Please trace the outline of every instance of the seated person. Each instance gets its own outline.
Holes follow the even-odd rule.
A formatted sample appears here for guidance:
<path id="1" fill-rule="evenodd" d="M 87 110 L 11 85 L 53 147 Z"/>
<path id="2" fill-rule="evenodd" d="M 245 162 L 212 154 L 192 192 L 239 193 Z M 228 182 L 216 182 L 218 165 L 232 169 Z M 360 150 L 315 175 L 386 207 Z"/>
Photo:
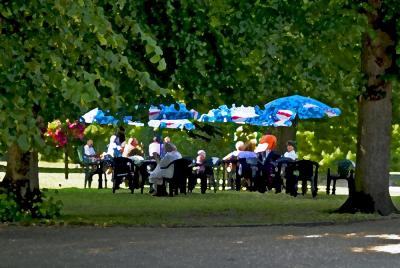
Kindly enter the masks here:
<path id="1" fill-rule="evenodd" d="M 138 142 L 136 138 L 132 137 L 131 137 L 125 145 L 125 146 L 122 153 L 122 157 L 126 157 L 129 158 L 134 161 L 135 164 L 139 164 L 140 162 L 144 160 L 143 155 L 143 151 Z"/>
<path id="2" fill-rule="evenodd" d="M 277 144 L 277 140 L 276 136 L 275 136 L 270 133 L 265 134 L 267 135 L 262 136 L 259 142 L 259 144 L 268 144 L 268 149 L 271 151 L 275 150 Z"/>
<path id="3" fill-rule="evenodd" d="M 235 145 L 236 150 L 230 153 L 224 157 L 223 158 L 224 161 L 229 161 L 224 165 L 226 165 L 226 169 L 228 181 L 228 186 L 232 189 L 233 189 L 235 178 L 236 180 L 236 169 L 237 165 L 236 161 L 238 156 L 239 152 L 244 151 L 244 145 L 245 145 L 243 141 L 237 141 Z"/>
<path id="4" fill-rule="evenodd" d="M 161 152 L 161 148 L 160 139 L 157 137 L 153 137 L 153 139 L 152 143 L 149 144 L 149 149 L 148 147 L 149 153 L 149 157 L 150 159 L 154 159 L 158 161 L 160 160 Z"/>
<path id="5" fill-rule="evenodd" d="M 160 167 L 165 167 L 175 160 L 180 159 L 182 158 L 181 154 L 177 151 L 177 149 L 175 145 L 171 143 L 166 143 L 165 146 L 166 155 L 160 160 L 155 169 L 150 173 L 149 180 L 150 183 L 153 184 L 154 191 L 153 195 L 160 195 L 164 193 L 157 192 L 159 187 L 156 187 L 163 185 L 163 178 L 171 178 L 173 177 L 174 169 L 174 165 L 169 166 L 168 168 L 163 169 Z"/>
<path id="6" fill-rule="evenodd" d="M 239 175 L 236 181 L 236 190 L 240 190 L 240 185 L 238 185 L 241 176 L 245 179 L 247 186 L 248 189 L 252 190 L 253 184 L 253 177 L 255 177 L 255 174 L 257 170 L 257 154 L 254 152 L 255 148 L 255 143 L 250 141 L 245 144 L 244 151 L 240 151 L 238 154 L 238 159 L 240 164 L 239 166 L 238 175 Z M 253 163 L 249 163 L 249 161 L 256 161 Z"/>
<path id="7" fill-rule="evenodd" d="M 121 126 L 117 129 L 119 130 L 115 133 L 116 138 L 115 143 L 119 146 L 124 147 L 125 143 L 125 130 L 123 126 Z"/>
<path id="8" fill-rule="evenodd" d="M 286 178 L 286 179 L 290 179 L 293 175 L 293 169 L 290 163 L 296 161 L 298 157 L 295 151 L 295 142 L 290 140 L 287 143 L 287 150 L 281 158 L 276 161 L 281 168 L 280 169 L 280 176 L 282 176 Z"/>
<path id="9" fill-rule="evenodd" d="M 92 163 L 98 162 L 100 159 L 100 158 L 96 153 L 93 147 L 93 141 L 92 139 L 88 139 L 86 144 L 84 147 L 84 152 L 83 159 L 85 162 Z"/>
<path id="10" fill-rule="evenodd" d="M 287 143 L 287 152 L 284 153 L 283 157 L 285 158 L 289 158 L 293 160 L 297 160 L 298 157 L 295 151 L 295 142 L 290 140 Z"/>
<path id="11" fill-rule="evenodd" d="M 111 159 L 115 157 L 118 157 L 122 155 L 120 151 L 121 149 L 121 148 L 116 142 L 117 137 L 116 135 L 112 135 L 110 138 L 110 141 L 107 147 L 107 152 L 104 153 L 103 156 L 105 160 Z"/>
<path id="12" fill-rule="evenodd" d="M 207 186 L 207 177 L 205 172 L 206 170 L 205 162 L 206 160 L 206 152 L 203 150 L 199 150 L 197 154 L 196 160 L 193 166 L 193 171 L 192 175 L 189 180 L 188 191 L 192 192 L 197 182 L 196 183 L 197 178 L 200 178 L 201 182 L 201 193 L 204 194 L 206 190 Z"/>
<path id="13" fill-rule="evenodd" d="M 122 153 L 122 157 L 129 157 L 137 155 L 139 156 L 143 156 L 143 151 L 138 142 L 136 138 L 132 137 L 133 138 L 130 138 L 126 144 Z"/>
<path id="14" fill-rule="evenodd" d="M 265 134 L 267 135 L 262 136 L 255 150 L 259 158 L 263 164 L 268 157 L 270 153 L 271 152 L 275 150 L 277 142 L 277 138 L 273 135 L 269 133 Z"/>
<path id="15" fill-rule="evenodd" d="M 255 143 L 250 141 L 245 144 L 243 148 L 243 151 L 239 151 L 237 157 L 239 158 L 237 159 L 248 158 L 257 158 L 257 154 L 254 152 L 255 148 Z"/>
<path id="16" fill-rule="evenodd" d="M 236 150 L 230 153 L 224 157 L 223 156 L 223 160 L 230 160 L 234 158 L 238 158 L 237 157 L 240 151 L 244 151 L 244 145 L 245 145 L 243 141 L 239 141 L 237 142 L 236 142 L 235 146 Z"/>
<path id="17" fill-rule="evenodd" d="M 84 186 L 86 189 L 86 185 L 90 188 L 91 188 L 92 178 L 94 174 L 98 174 L 99 178 L 99 183 L 102 179 L 102 173 L 103 165 L 101 161 L 100 162 L 100 157 L 95 151 L 93 147 L 93 141 L 92 139 L 88 139 L 86 145 L 84 145 L 84 150 L 83 159 L 84 163 L 88 163 L 87 168 L 85 168 L 85 182 Z"/>
<path id="18" fill-rule="evenodd" d="M 165 153 L 166 153 L 164 147 L 164 146 L 166 143 L 170 143 L 171 141 L 170 137 L 168 136 L 166 136 L 163 140 L 163 144 L 159 145 L 161 146 L 160 149 L 161 147 L 160 152 L 160 156 L 161 158 L 164 157 Z"/>

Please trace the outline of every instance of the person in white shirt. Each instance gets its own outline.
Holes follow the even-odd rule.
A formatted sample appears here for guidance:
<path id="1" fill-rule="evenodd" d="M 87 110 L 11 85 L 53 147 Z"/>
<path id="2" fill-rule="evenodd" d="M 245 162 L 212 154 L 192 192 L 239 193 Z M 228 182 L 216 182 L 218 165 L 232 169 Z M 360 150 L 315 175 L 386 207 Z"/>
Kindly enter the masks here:
<path id="1" fill-rule="evenodd" d="M 153 139 L 152 143 L 149 144 L 149 157 L 154 159 L 158 161 L 160 159 L 161 153 L 161 145 L 158 137 L 153 137 Z"/>
<path id="2" fill-rule="evenodd" d="M 287 144 L 287 153 L 286 151 L 283 157 L 292 159 L 293 160 L 297 160 L 298 157 L 295 151 L 295 142 L 293 141 L 288 141 Z"/>
<path id="3" fill-rule="evenodd" d="M 84 159 L 89 162 L 95 162 L 99 160 L 99 158 L 96 153 L 93 147 L 93 140 L 91 139 L 89 139 L 84 147 Z"/>
<path id="4" fill-rule="evenodd" d="M 150 174 L 149 178 L 149 182 L 153 184 L 153 189 L 154 187 L 155 193 L 152 195 L 157 195 L 157 185 L 162 185 L 163 183 L 163 178 L 172 178 L 174 171 L 174 165 L 171 165 L 167 168 L 166 168 L 169 164 L 175 160 L 180 159 L 182 158 L 181 154 L 177 151 L 177 149 L 175 145 L 171 143 L 166 143 L 165 146 L 166 155 L 160 160 L 155 169 Z"/>
<path id="5" fill-rule="evenodd" d="M 119 155 L 115 155 L 119 152 L 120 155 L 121 146 L 117 145 L 116 142 L 117 137 L 116 135 L 112 135 L 110 138 L 110 141 L 108 145 L 106 155 L 107 155 L 111 158 L 121 156 Z"/>

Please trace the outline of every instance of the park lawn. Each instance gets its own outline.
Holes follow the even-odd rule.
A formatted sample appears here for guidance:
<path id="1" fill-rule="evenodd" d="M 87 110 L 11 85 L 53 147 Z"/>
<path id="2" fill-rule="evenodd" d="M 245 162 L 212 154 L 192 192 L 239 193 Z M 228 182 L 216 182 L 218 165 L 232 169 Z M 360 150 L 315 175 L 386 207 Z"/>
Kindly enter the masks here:
<path id="1" fill-rule="evenodd" d="M 99 190 L 95 189 L 87 189 L 68 188 L 59 190 L 49 190 L 46 194 L 63 202 L 62 216 L 55 223 L 70 225 L 90 225 L 109 226 L 116 225 L 139 226 L 162 226 L 171 227 L 186 226 L 190 227 L 209 226 L 238 226 L 288 224 L 320 224 L 343 223 L 366 220 L 373 220 L 383 218 L 376 214 L 343 214 L 331 213 L 345 201 L 346 196 L 328 196 L 324 194 L 319 194 L 316 199 L 312 199 L 310 195 L 294 197 L 284 194 L 246 192 L 220 191 L 216 193 L 210 192 L 204 195 L 196 192 L 190 195 L 179 195 L 172 198 L 168 197 L 154 197 L 146 193 L 142 195 L 138 193 L 132 194 L 126 190 L 119 190 L 116 194 L 112 194 L 110 189 Z M 395 205 L 400 206 L 400 198 L 394 197 Z"/>

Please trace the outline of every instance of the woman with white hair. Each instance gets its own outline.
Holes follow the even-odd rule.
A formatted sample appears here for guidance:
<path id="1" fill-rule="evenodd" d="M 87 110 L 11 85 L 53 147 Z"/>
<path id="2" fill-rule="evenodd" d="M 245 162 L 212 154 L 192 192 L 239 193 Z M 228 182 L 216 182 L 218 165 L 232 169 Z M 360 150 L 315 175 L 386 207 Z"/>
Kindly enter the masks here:
<path id="1" fill-rule="evenodd" d="M 232 190 L 234 187 L 234 183 L 236 180 L 237 173 L 236 175 L 237 164 L 236 162 L 239 152 L 244 151 L 244 147 L 245 145 L 243 141 L 237 141 L 235 145 L 236 150 L 223 157 L 223 160 L 227 162 L 225 162 L 227 175 L 228 181 L 228 185 Z"/>
<path id="2" fill-rule="evenodd" d="M 236 150 L 230 153 L 224 157 L 223 156 L 223 160 L 229 160 L 238 156 L 239 152 L 244 150 L 244 145 L 245 145 L 243 141 L 237 141 L 235 145 Z"/>
<path id="3" fill-rule="evenodd" d="M 155 191 L 152 195 L 160 195 L 164 194 L 158 191 L 157 190 L 158 186 L 164 185 L 163 184 L 163 178 L 171 178 L 173 177 L 174 169 L 174 165 L 170 165 L 168 168 L 164 168 L 166 167 L 172 162 L 183 157 L 181 155 L 177 150 L 177 149 L 175 145 L 171 143 L 165 143 L 164 148 L 166 153 L 165 155 L 160 161 L 157 165 L 155 169 L 150 174 L 149 178 L 149 182 L 152 184 Z"/>
<path id="4" fill-rule="evenodd" d="M 205 194 L 207 187 L 207 178 L 205 170 L 206 170 L 205 162 L 206 160 L 206 152 L 203 150 L 198 150 L 196 160 L 192 170 L 193 171 L 191 176 L 189 179 L 188 192 L 192 192 L 197 182 L 196 182 L 198 177 L 199 178 L 201 182 L 201 194 Z"/>

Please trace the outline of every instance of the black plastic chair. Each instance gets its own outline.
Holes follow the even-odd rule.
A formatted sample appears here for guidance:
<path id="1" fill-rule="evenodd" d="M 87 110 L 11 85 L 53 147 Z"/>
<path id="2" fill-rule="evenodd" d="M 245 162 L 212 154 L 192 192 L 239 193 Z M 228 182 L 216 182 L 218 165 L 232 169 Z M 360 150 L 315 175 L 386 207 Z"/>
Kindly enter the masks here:
<path id="1" fill-rule="evenodd" d="M 277 182 L 277 178 L 280 177 L 276 175 L 277 167 L 277 160 L 282 157 L 272 150 L 267 156 L 263 153 L 259 154 L 259 163 L 258 161 L 259 171 L 258 176 L 256 180 L 257 190 L 263 194 L 266 190 L 270 191 L 273 187 L 277 193 L 281 191 L 281 186 Z"/>
<path id="2" fill-rule="evenodd" d="M 292 191 L 290 183 L 291 183 L 290 178 L 295 175 L 294 174 L 295 160 L 291 159 L 292 158 L 281 157 L 275 161 L 276 166 L 274 178 L 274 184 L 276 191 L 276 193 L 280 193 L 283 189 L 286 189 L 286 194 L 290 194 Z M 286 184 L 289 182 L 289 187 L 288 187 L 284 184 L 283 177 L 286 178 Z"/>
<path id="3" fill-rule="evenodd" d="M 319 165 L 317 162 L 309 160 L 299 160 L 294 162 L 288 162 L 286 169 L 286 191 L 293 196 L 297 196 L 297 186 L 299 181 L 303 182 L 302 183 L 302 194 L 305 195 L 307 191 L 307 181 L 311 181 L 311 186 L 312 196 L 316 197 L 318 190 L 318 171 Z M 298 173 L 298 175 L 295 175 L 296 170 Z"/>
<path id="4" fill-rule="evenodd" d="M 210 191 L 212 186 L 215 194 L 218 188 L 217 181 L 215 178 L 214 172 L 214 168 L 218 168 L 220 165 L 220 159 L 216 157 L 211 157 L 205 161 L 205 172 L 204 170 L 205 176 L 205 182 L 202 181 L 201 186 L 201 193 L 205 193 L 208 183 L 208 188 Z"/>
<path id="5" fill-rule="evenodd" d="M 113 186 L 112 191 L 114 194 L 116 190 L 120 188 L 120 184 L 123 182 L 123 178 L 127 179 L 128 181 L 128 187 L 131 191 L 132 195 L 134 193 L 134 189 L 139 186 L 137 182 L 135 182 L 134 165 L 133 161 L 131 159 L 123 157 L 117 157 L 113 159 L 113 172 L 112 176 Z"/>
<path id="6" fill-rule="evenodd" d="M 345 159 L 346 160 L 342 160 L 338 161 L 337 166 L 337 174 L 335 175 L 331 174 L 331 172 L 330 168 L 328 168 L 327 175 L 327 181 L 326 192 L 328 196 L 330 193 L 330 187 L 331 181 L 333 181 L 332 190 L 332 195 L 335 195 L 336 189 L 336 181 L 340 179 L 345 180 L 348 182 L 349 194 L 350 195 L 355 192 L 354 171 L 354 165 L 352 161 Z"/>
<path id="7" fill-rule="evenodd" d="M 144 185 L 148 182 L 149 174 L 150 171 L 154 170 L 157 164 L 156 160 L 152 159 L 148 159 L 150 160 L 145 160 L 137 164 L 137 166 L 135 163 L 135 181 L 138 181 L 139 183 L 139 188 L 141 189 L 141 193 L 143 194 L 144 189 Z M 152 187 L 150 184 L 150 193 L 152 188 Z M 140 178 L 141 176 L 141 181 L 139 182 L 139 176 Z"/>
<path id="8" fill-rule="evenodd" d="M 99 161 L 93 162 L 91 162 L 84 156 L 82 148 L 77 148 L 77 152 L 79 163 L 83 170 L 85 175 L 84 186 L 84 188 L 89 187 L 87 188 L 91 188 L 91 187 L 93 176 L 97 174 L 99 177 L 98 182 L 98 188 L 101 189 L 102 187 L 102 176 L 104 175 L 105 188 L 107 188 L 107 177 L 103 167 L 103 162 Z"/>
<path id="9" fill-rule="evenodd" d="M 178 190 L 182 193 L 186 195 L 186 188 L 187 180 L 191 174 L 191 169 L 190 165 L 192 164 L 192 160 L 187 158 L 182 158 L 173 161 L 166 166 L 165 167 L 161 167 L 161 169 L 166 169 L 170 167 L 172 165 L 174 166 L 174 170 L 172 178 L 163 178 L 164 182 L 164 186 L 162 187 L 166 188 L 165 183 L 169 183 L 169 195 L 171 198 L 174 194 L 178 196 Z"/>
<path id="10" fill-rule="evenodd" d="M 237 174 L 240 176 L 237 176 L 236 181 L 236 190 L 239 191 L 240 189 L 240 182 L 243 177 L 247 182 L 248 189 L 251 191 L 255 191 L 255 181 L 257 177 L 258 165 L 258 158 L 254 157 L 255 158 L 240 158 L 238 159 L 239 165 L 239 170 L 241 170 L 241 174 Z"/>

